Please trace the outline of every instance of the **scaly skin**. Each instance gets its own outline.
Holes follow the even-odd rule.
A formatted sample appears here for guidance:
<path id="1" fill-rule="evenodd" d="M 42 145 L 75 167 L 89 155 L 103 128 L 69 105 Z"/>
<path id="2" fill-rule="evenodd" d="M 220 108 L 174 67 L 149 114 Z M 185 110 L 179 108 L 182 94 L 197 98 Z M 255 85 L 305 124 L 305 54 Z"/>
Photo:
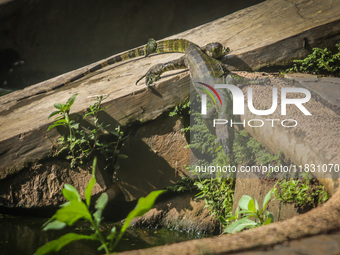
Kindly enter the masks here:
<path id="1" fill-rule="evenodd" d="M 167 71 L 189 68 L 189 70 L 193 86 L 199 94 L 202 94 L 205 89 L 205 85 L 212 86 L 215 84 L 265 84 L 268 80 L 251 80 L 231 73 L 224 64 L 217 60 L 219 58 L 229 53 L 229 48 L 224 48 L 219 42 L 211 43 L 202 48 L 193 43 L 189 42 L 186 46 L 185 55 L 178 59 L 165 63 L 161 63 L 151 67 L 144 77 L 146 78 L 146 83 L 148 86 L 161 78 L 161 74 Z M 221 104 L 217 104 L 214 106 L 218 114 L 218 119 L 233 119 L 232 110 L 232 98 L 230 92 L 220 89 L 216 89 L 221 100 Z M 232 156 L 232 151 L 234 135 L 234 130 L 228 125 L 218 125 L 214 131 L 226 154 Z M 214 96 L 216 102 L 218 98 Z M 209 118 L 208 114 L 205 118 Z M 214 111 L 210 111 L 212 114 Z"/>
<path id="2" fill-rule="evenodd" d="M 155 40 L 150 38 L 147 44 L 148 45 L 143 46 L 119 55 L 108 59 L 102 62 L 91 68 L 80 74 L 75 76 L 68 80 L 63 83 L 54 86 L 48 90 L 43 90 L 31 95 L 18 99 L 18 101 L 20 101 L 31 97 L 37 95 L 45 93 L 49 91 L 52 91 L 62 87 L 82 78 L 103 68 L 109 65 L 124 61 L 138 57 L 143 56 L 147 56 L 157 51 L 157 44 Z"/>
<path id="3" fill-rule="evenodd" d="M 80 74 L 75 76 L 68 80 L 63 83 L 56 85 L 49 89 L 40 91 L 32 95 L 29 95 L 18 99 L 17 101 L 19 101 L 41 94 L 58 89 L 80 79 L 105 67 L 111 65 L 124 61 L 143 56 L 147 57 L 151 54 L 164 53 L 185 53 L 189 45 L 195 45 L 192 43 L 184 39 L 173 39 L 157 42 L 153 39 L 149 39 L 148 43 L 144 46 L 129 51 L 108 59 L 102 62 Z M 221 53 L 209 49 L 209 53 L 217 55 Z M 206 47 L 209 48 L 208 44 Z"/>
<path id="4" fill-rule="evenodd" d="M 199 49 L 204 52 L 202 56 L 196 56 L 199 58 L 196 62 L 197 64 L 201 63 L 206 65 L 210 62 L 214 62 L 208 73 L 217 72 L 214 76 L 221 76 L 229 72 L 222 63 L 216 60 L 217 59 L 222 57 L 230 52 L 230 48 L 224 48 L 221 44 L 216 42 L 208 44 L 202 48 L 195 44 L 191 42 L 184 39 L 176 39 L 172 40 L 165 41 L 167 49 L 166 52 L 171 52 L 171 48 L 173 49 L 172 53 L 173 52 L 185 53 L 185 56 L 175 60 L 166 63 L 162 63 L 154 66 L 143 76 L 137 80 L 136 85 L 137 85 L 139 81 L 145 77 L 147 86 L 151 85 L 155 81 L 159 80 L 162 73 L 169 71 L 188 68 L 188 64 L 186 62 L 187 56 L 193 52 L 197 49 Z M 203 55 L 207 56 L 204 61 L 200 59 Z M 206 72 L 201 72 L 202 74 Z"/>
<path id="5" fill-rule="evenodd" d="M 82 73 L 71 78 L 63 83 L 56 85 L 49 89 L 40 91 L 32 95 L 26 96 L 16 100 L 19 101 L 41 94 L 51 91 L 55 90 L 69 84 L 82 78 L 103 68 L 109 65 L 113 65 L 113 64 L 132 59 L 138 57 L 144 56 L 146 57 L 154 53 L 176 53 L 174 52 L 184 53 L 187 47 L 190 43 L 189 41 L 182 39 L 178 39 L 168 40 L 157 42 L 153 39 L 149 39 L 148 43 L 144 46 L 129 51 L 108 59 L 102 62 Z"/>
<path id="6" fill-rule="evenodd" d="M 161 78 L 161 74 L 167 71 L 189 68 L 191 78 L 193 85 L 198 93 L 202 94 L 202 90 L 204 87 L 203 83 L 212 86 L 215 84 L 219 84 L 224 83 L 224 77 L 230 73 L 223 63 L 216 59 L 219 58 L 229 53 L 229 48 L 224 48 L 220 43 L 214 42 L 216 43 L 211 43 L 202 48 L 193 43 L 187 43 L 185 50 L 185 55 L 178 59 L 165 63 L 161 63 L 151 67 L 147 73 L 141 79 L 145 77 L 148 86 Z M 207 126 L 211 132 L 215 132 L 226 154 L 231 155 L 234 135 L 233 130 L 226 125 L 213 131 Z M 216 105 L 216 111 L 217 109 L 219 119 L 228 119 L 232 118 L 232 98 L 224 91 L 220 91 L 219 94 L 223 105 Z"/>

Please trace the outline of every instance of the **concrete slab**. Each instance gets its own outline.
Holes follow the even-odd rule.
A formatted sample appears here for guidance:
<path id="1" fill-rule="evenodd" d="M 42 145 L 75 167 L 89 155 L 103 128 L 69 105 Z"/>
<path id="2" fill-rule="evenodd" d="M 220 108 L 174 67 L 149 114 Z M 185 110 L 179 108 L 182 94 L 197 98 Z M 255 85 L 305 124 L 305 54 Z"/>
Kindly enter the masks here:
<path id="1" fill-rule="evenodd" d="M 296 73 L 292 74 L 286 74 L 285 77 L 289 79 L 292 79 L 298 82 L 303 86 L 315 93 L 323 99 L 322 101 L 326 101 L 326 104 L 330 105 L 337 108 L 340 107 L 340 78 L 334 77 L 322 77 L 320 78 L 316 75 Z"/>

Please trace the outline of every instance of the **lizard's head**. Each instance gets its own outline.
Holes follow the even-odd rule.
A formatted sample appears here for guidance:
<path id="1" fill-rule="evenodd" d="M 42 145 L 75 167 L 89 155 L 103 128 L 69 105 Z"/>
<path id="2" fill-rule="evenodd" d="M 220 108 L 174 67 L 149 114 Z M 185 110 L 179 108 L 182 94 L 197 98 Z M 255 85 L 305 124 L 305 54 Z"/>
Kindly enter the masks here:
<path id="1" fill-rule="evenodd" d="M 151 37 L 148 41 L 148 43 L 146 45 L 146 51 L 145 56 L 147 56 L 155 52 L 157 48 L 157 44 L 156 40 L 155 40 L 152 38 Z"/>
<path id="2" fill-rule="evenodd" d="M 216 59 L 222 57 L 230 52 L 230 50 L 227 46 L 227 48 L 223 47 L 223 45 L 217 42 L 213 42 L 206 45 L 203 49 L 207 55 Z"/>

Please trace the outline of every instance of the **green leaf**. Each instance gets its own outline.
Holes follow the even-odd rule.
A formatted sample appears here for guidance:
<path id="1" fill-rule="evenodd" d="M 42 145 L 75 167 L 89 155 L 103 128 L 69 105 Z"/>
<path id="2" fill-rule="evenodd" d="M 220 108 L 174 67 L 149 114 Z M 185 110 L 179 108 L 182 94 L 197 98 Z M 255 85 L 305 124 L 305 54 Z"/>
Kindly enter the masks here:
<path id="1" fill-rule="evenodd" d="M 59 126 L 66 125 L 66 122 L 62 119 L 57 121 L 56 121 L 51 125 L 48 127 L 47 131 L 48 131 L 53 128 Z"/>
<path id="2" fill-rule="evenodd" d="M 256 213 L 255 202 L 254 204 L 254 199 L 250 199 L 248 203 L 248 210 L 251 212 Z"/>
<path id="3" fill-rule="evenodd" d="M 79 127 L 80 123 L 75 123 L 69 126 L 74 129 L 79 129 Z"/>
<path id="4" fill-rule="evenodd" d="M 267 213 L 267 220 L 266 221 L 269 219 L 271 219 L 269 223 L 270 223 L 274 221 L 274 217 L 272 213 L 268 211 L 267 211 L 266 215 Z"/>
<path id="5" fill-rule="evenodd" d="M 246 228 L 251 228 L 256 226 L 257 224 L 257 223 L 247 218 L 243 218 L 239 220 L 234 222 L 234 223 L 227 227 L 224 232 L 227 233 L 232 233 L 241 231 Z"/>
<path id="6" fill-rule="evenodd" d="M 144 197 L 141 197 L 138 201 L 136 207 L 130 212 L 126 218 L 121 230 L 121 233 L 124 233 L 132 220 L 133 219 L 136 217 L 141 216 L 151 209 L 155 202 L 158 196 L 165 192 L 165 190 L 158 190 L 160 191 L 155 191 L 151 192 L 148 196 Z"/>
<path id="7" fill-rule="evenodd" d="M 248 210 L 248 205 L 250 200 L 252 200 L 252 198 L 251 197 L 247 195 L 243 195 L 239 201 L 239 205 L 241 209 L 246 210 Z"/>
<path id="8" fill-rule="evenodd" d="M 62 236 L 58 239 L 51 241 L 47 243 L 43 246 L 37 249 L 37 251 L 33 254 L 36 255 L 43 255 L 52 252 L 57 252 L 63 248 L 65 246 L 71 242 L 79 240 L 85 240 L 83 239 L 92 240 L 96 240 L 96 237 L 94 236 L 90 236 L 72 233 L 69 233 Z"/>
<path id="9" fill-rule="evenodd" d="M 226 215 L 227 220 L 231 221 L 232 220 L 237 220 L 238 216 L 239 215 L 234 214 L 236 215 L 229 214 L 231 215 Z"/>
<path id="10" fill-rule="evenodd" d="M 69 201 L 81 201 L 81 198 L 77 190 L 73 186 L 69 184 L 65 184 L 63 189 L 62 192 L 64 197 Z"/>
<path id="11" fill-rule="evenodd" d="M 105 250 L 105 246 L 106 248 L 109 243 L 107 242 L 105 243 L 104 243 L 96 249 L 99 251 L 104 250 Z"/>
<path id="12" fill-rule="evenodd" d="M 66 228 L 66 224 L 63 222 L 57 221 L 59 220 L 55 220 L 53 221 L 52 221 L 46 224 L 46 225 L 43 229 L 43 231 L 52 230 L 60 230 L 64 228 L 65 226 Z"/>
<path id="13" fill-rule="evenodd" d="M 58 125 L 50 125 L 47 130 L 48 131 L 53 128 L 57 126 L 60 126 Z"/>
<path id="14" fill-rule="evenodd" d="M 271 223 L 272 223 L 272 218 L 267 218 L 265 222 L 264 221 L 263 225 L 267 225 Z"/>
<path id="15" fill-rule="evenodd" d="M 64 122 L 68 124 L 70 124 L 69 114 L 65 114 L 65 117 Z"/>
<path id="16" fill-rule="evenodd" d="M 117 231 L 116 233 L 116 226 L 114 226 L 111 230 L 109 235 L 107 236 L 107 240 L 112 241 L 116 235 Z"/>
<path id="17" fill-rule="evenodd" d="M 194 185 L 196 185 L 198 189 L 203 190 L 203 185 L 200 183 L 199 182 L 195 182 Z M 200 194 L 199 192 L 196 196 Z"/>
<path id="18" fill-rule="evenodd" d="M 108 202 L 108 197 L 107 193 L 102 193 L 100 197 L 97 199 L 95 207 L 97 210 L 93 215 L 98 225 L 100 225 L 99 224 L 101 220 L 102 213 Z"/>
<path id="19" fill-rule="evenodd" d="M 88 207 L 90 206 L 92 191 L 94 186 L 96 182 L 95 173 L 97 162 L 97 157 L 95 157 L 93 161 L 92 170 L 92 177 L 89 182 L 85 190 L 85 197 L 86 203 Z"/>
<path id="20" fill-rule="evenodd" d="M 92 110 L 91 112 L 86 113 L 83 117 L 84 120 L 87 116 L 92 115 L 94 114 Z"/>
<path id="21" fill-rule="evenodd" d="M 123 154 L 118 154 L 117 157 L 119 158 L 126 159 L 129 157 L 127 155 Z"/>
<path id="22" fill-rule="evenodd" d="M 55 219 L 61 222 L 63 222 L 70 226 L 80 219 L 85 219 L 91 221 L 92 221 L 92 219 L 91 215 L 88 210 L 88 209 L 84 203 L 80 201 L 72 200 L 74 201 L 70 201 L 70 203 L 57 210 L 57 211 L 53 217 Z"/>
<path id="23" fill-rule="evenodd" d="M 255 198 L 255 207 L 256 211 L 259 211 L 259 206 L 257 200 Z"/>
<path id="24" fill-rule="evenodd" d="M 239 208 L 238 206 L 235 212 L 235 220 L 237 220 L 239 215 L 240 215 Z"/>
<path id="25" fill-rule="evenodd" d="M 60 119 L 54 122 L 54 124 L 56 124 L 63 125 L 69 123 L 64 119 Z"/>
<path id="26" fill-rule="evenodd" d="M 62 110 L 64 106 L 64 104 L 59 103 L 55 103 L 54 106 L 56 109 Z"/>
<path id="27" fill-rule="evenodd" d="M 275 188 L 275 185 L 274 188 L 271 189 L 267 194 L 264 199 L 263 203 L 263 207 L 261 211 L 261 213 L 264 211 L 267 205 L 271 198 L 272 193 Z"/>
<path id="28" fill-rule="evenodd" d="M 95 207 L 98 210 L 103 210 L 106 206 L 108 201 L 108 197 L 107 193 L 102 193 L 100 197 L 97 199 Z"/>
<path id="29" fill-rule="evenodd" d="M 78 94 L 77 93 L 75 94 L 71 97 L 70 97 L 66 103 L 66 104 L 68 107 L 68 109 L 72 106 L 76 98 L 76 97 Z"/>
<path id="30" fill-rule="evenodd" d="M 138 201 L 136 206 L 127 216 L 118 236 L 115 241 L 112 247 L 112 249 L 114 249 L 120 240 L 133 219 L 138 216 L 141 216 L 152 208 L 158 196 L 167 191 L 163 190 L 158 190 L 160 191 L 155 191 L 151 192 L 148 196 L 144 197 L 141 197 Z"/>
<path id="31" fill-rule="evenodd" d="M 85 195 L 86 203 L 88 207 L 90 206 L 92 191 L 94 186 L 96 182 L 96 180 L 95 176 L 92 176 L 92 177 L 89 182 L 87 186 L 85 191 Z"/>
<path id="32" fill-rule="evenodd" d="M 51 113 L 48 118 L 49 119 L 54 116 L 61 113 L 61 111 L 55 111 Z"/>

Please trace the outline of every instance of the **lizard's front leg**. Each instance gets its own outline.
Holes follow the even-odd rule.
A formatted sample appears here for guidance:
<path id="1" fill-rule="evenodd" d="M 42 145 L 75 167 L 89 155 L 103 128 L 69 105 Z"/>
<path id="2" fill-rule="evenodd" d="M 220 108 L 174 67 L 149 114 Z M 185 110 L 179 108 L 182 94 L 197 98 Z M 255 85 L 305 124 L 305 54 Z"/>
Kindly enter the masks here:
<path id="1" fill-rule="evenodd" d="M 166 63 L 162 63 L 155 65 L 150 68 L 146 74 L 137 80 L 136 85 L 137 85 L 139 81 L 145 77 L 147 86 L 151 85 L 154 82 L 160 79 L 162 74 L 165 72 L 175 70 L 182 69 L 186 69 L 187 67 L 186 63 L 185 62 L 185 58 L 184 56 L 180 58 Z"/>

